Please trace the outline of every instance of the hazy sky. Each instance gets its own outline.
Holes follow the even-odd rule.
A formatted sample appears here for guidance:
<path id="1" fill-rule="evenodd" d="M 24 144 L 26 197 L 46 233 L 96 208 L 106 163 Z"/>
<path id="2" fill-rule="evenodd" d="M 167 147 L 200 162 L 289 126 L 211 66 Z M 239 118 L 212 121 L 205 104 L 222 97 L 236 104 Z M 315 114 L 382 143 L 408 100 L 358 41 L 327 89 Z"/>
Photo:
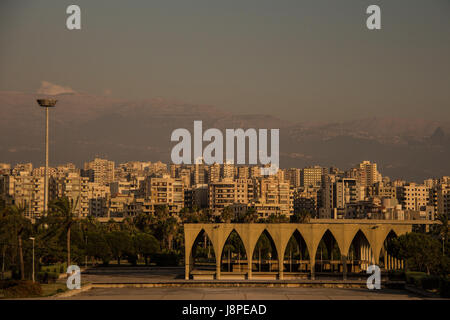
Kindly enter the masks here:
<path id="1" fill-rule="evenodd" d="M 166 97 L 199 104 L 210 104 L 237 113 L 267 113 L 295 121 L 358 118 L 373 116 L 420 117 L 428 119 L 450 119 L 450 0 L 327 0 L 142 0 L 138 1 L 98 0 L 0 0 L 0 91 L 37 91 L 43 80 L 72 88 L 76 91 L 122 98 L 139 98 Z M 366 27 L 366 7 L 371 4 L 379 4 L 382 10 L 382 31 L 369 31 Z M 82 9 L 82 31 L 66 30 L 66 7 L 77 3 Z"/>

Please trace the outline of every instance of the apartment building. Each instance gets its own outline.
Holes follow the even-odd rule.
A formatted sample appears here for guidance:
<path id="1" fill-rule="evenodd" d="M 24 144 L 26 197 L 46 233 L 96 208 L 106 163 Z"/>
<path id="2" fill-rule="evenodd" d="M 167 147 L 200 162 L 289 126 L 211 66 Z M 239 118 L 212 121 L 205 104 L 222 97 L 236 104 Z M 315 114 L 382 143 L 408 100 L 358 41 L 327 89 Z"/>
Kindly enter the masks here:
<path id="1" fill-rule="evenodd" d="M 184 185 L 182 179 L 176 179 L 169 177 L 171 176 L 167 174 L 160 177 L 149 177 L 144 181 L 145 199 L 149 199 L 154 205 L 159 205 L 175 206 L 175 211 L 179 212 L 184 206 Z"/>
<path id="2" fill-rule="evenodd" d="M 320 198 L 319 193 L 320 195 L 320 188 L 316 187 L 301 187 L 294 190 L 294 201 L 293 199 L 294 212 L 300 212 L 305 211 L 309 212 L 312 216 L 316 216 L 318 213 L 318 207 Z"/>
<path id="3" fill-rule="evenodd" d="M 109 200 L 111 197 L 110 190 L 109 186 L 108 186 L 94 182 L 88 182 L 88 189 L 89 209 L 89 215 L 96 217 L 106 217 L 108 214 L 108 210 Z"/>
<path id="4" fill-rule="evenodd" d="M 221 168 L 220 164 L 216 163 L 214 163 L 214 164 L 210 166 L 209 171 L 208 179 L 209 183 L 219 182 L 221 178 Z"/>
<path id="5" fill-rule="evenodd" d="M 450 215 L 450 184 L 441 184 L 437 189 L 437 213 L 439 214 L 443 214 Z"/>
<path id="6" fill-rule="evenodd" d="M 255 181 L 252 179 L 241 179 L 223 178 L 222 181 L 209 184 L 208 191 L 208 207 L 212 210 L 218 213 L 222 211 L 226 207 L 231 205 L 235 203 L 248 203 L 255 199 Z"/>
<path id="7" fill-rule="evenodd" d="M 303 187 L 320 187 L 321 185 L 322 180 L 322 176 L 324 172 L 324 168 L 323 168 L 319 166 L 312 166 L 314 167 L 309 167 L 301 169 L 300 174 L 300 186 Z"/>
<path id="8" fill-rule="evenodd" d="M 293 190 L 290 186 L 289 182 L 285 182 L 274 177 L 260 179 L 257 188 L 256 195 L 257 193 L 257 198 L 255 202 L 255 206 L 260 214 L 266 214 L 276 213 L 272 211 L 275 209 L 277 214 L 282 214 L 288 216 L 292 215 L 294 213 L 293 200 Z"/>
<path id="9" fill-rule="evenodd" d="M 0 194 L 7 205 L 15 205 L 23 207 L 25 210 L 25 216 L 32 219 L 42 216 L 44 212 L 44 177 L 36 177 L 31 175 L 31 171 L 19 171 L 17 175 L 5 175 L 0 178 Z"/>
<path id="10" fill-rule="evenodd" d="M 287 181 L 289 181 L 291 186 L 295 188 L 297 188 L 301 186 L 301 169 L 297 168 L 291 168 L 287 170 L 286 171 L 285 177 Z"/>
<path id="11" fill-rule="evenodd" d="M 115 166 L 114 161 L 110 161 L 105 159 L 96 158 L 90 162 L 85 162 L 84 167 L 83 176 L 89 177 L 90 182 L 94 182 L 102 184 L 108 184 L 114 181 L 115 175 Z"/>
<path id="12" fill-rule="evenodd" d="M 77 172 L 68 172 L 65 176 L 61 177 L 52 177 L 49 182 L 49 195 L 50 199 L 60 198 L 65 196 L 71 201 L 73 205 L 73 209 L 74 213 L 81 217 L 85 217 L 89 215 L 89 178 L 80 176 Z"/>
<path id="13" fill-rule="evenodd" d="M 20 172 L 26 172 L 31 175 L 33 168 L 33 167 L 32 163 L 25 163 L 23 164 L 16 164 L 12 170 L 12 172 L 11 174 L 16 176 L 19 175 Z"/>
<path id="14" fill-rule="evenodd" d="M 400 193 L 399 195 L 399 199 L 404 209 L 411 210 L 419 211 L 422 207 L 426 207 L 429 204 L 430 196 L 428 187 L 414 183 L 407 183 L 399 189 Z"/>
<path id="15" fill-rule="evenodd" d="M 382 177 L 380 173 L 378 172 L 376 163 L 372 163 L 369 161 L 363 161 L 363 162 L 359 164 L 358 172 L 359 174 L 358 181 L 361 186 L 366 187 L 370 186 L 378 182 L 382 182 Z"/>

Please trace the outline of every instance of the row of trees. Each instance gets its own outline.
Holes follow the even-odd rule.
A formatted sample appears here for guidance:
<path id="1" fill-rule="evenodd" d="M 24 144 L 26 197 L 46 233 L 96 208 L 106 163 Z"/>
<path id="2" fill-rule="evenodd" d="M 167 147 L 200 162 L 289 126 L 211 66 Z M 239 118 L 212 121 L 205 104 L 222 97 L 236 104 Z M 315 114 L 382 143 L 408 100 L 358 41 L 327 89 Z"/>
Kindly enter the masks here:
<path id="1" fill-rule="evenodd" d="M 140 258 L 148 264 L 152 256 L 158 253 L 170 253 L 182 255 L 184 248 L 183 223 L 206 223 L 210 222 L 243 223 L 279 223 L 283 222 L 304 223 L 310 219 L 309 212 L 303 211 L 294 213 L 290 218 L 282 215 L 273 215 L 261 220 L 253 207 L 243 213 L 236 214 L 230 207 L 225 208 L 220 216 L 215 215 L 209 210 L 183 209 L 178 216 L 170 215 L 166 206 L 157 207 L 154 215 L 141 215 L 127 218 L 121 223 L 111 221 L 102 224 L 92 218 L 79 218 L 74 211 L 77 203 L 64 197 L 50 203 L 48 213 L 33 225 L 24 215 L 24 208 L 13 206 L 5 207 L 0 204 L 0 246 L 2 261 L 2 276 L 6 270 L 12 270 L 23 279 L 31 272 L 32 250 L 30 236 L 35 238 L 35 255 L 38 264 L 50 264 L 66 261 L 68 266 L 73 263 L 82 265 L 87 259 L 91 262 L 99 261 L 106 263 L 113 259 L 120 263 L 122 258 L 136 264 Z M 442 214 L 439 218 L 441 223 L 429 234 L 412 233 L 390 240 L 388 244 L 388 250 L 392 256 L 407 261 L 409 269 L 434 273 L 445 273 L 449 265 L 449 236 L 448 216 Z"/>
<path id="2" fill-rule="evenodd" d="M 92 218 L 80 218 L 73 212 L 77 204 L 67 198 L 60 198 L 50 203 L 48 213 L 34 224 L 25 216 L 25 208 L 14 205 L 0 208 L 0 241 L 2 268 L 1 276 L 10 269 L 14 275 L 23 280 L 31 275 L 32 263 L 32 242 L 29 237 L 35 238 L 35 258 L 37 266 L 65 262 L 69 265 L 74 263 L 80 265 L 87 262 L 99 261 L 106 263 L 114 259 L 120 263 L 121 259 L 126 259 L 132 263 L 137 263 L 140 258 L 147 264 L 152 256 L 158 253 L 171 253 L 180 254 L 183 247 L 182 227 L 176 218 L 169 215 L 168 210 L 163 207 L 157 209 L 155 216 L 140 215 L 133 218 L 127 218 L 121 223 L 111 221 L 102 224 Z"/>
<path id="3" fill-rule="evenodd" d="M 406 270 L 424 272 L 428 274 L 447 276 L 450 272 L 450 250 L 448 215 L 441 214 L 437 217 L 440 223 L 434 226 L 434 229 L 427 233 L 421 233 L 413 232 L 389 239 L 387 242 L 387 252 L 394 257 L 406 261 Z"/>
<path id="4" fill-rule="evenodd" d="M 230 206 L 223 208 L 221 215 L 214 215 L 211 210 L 208 209 L 204 210 L 184 208 L 180 213 L 180 218 L 183 223 L 290 223 L 307 223 L 311 217 L 311 214 L 306 210 L 295 212 L 289 217 L 282 214 L 277 215 L 273 214 L 265 218 L 260 217 L 255 208 L 251 207 L 244 211 L 236 213 L 234 211 Z"/>

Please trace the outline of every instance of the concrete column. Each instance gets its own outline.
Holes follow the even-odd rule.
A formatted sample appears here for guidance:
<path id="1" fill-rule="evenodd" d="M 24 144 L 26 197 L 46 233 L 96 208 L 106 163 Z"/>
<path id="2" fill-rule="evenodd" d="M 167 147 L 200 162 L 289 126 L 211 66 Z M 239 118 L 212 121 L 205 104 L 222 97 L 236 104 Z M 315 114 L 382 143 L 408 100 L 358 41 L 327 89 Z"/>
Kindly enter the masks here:
<path id="1" fill-rule="evenodd" d="M 311 280 L 315 280 L 315 258 L 310 258 L 310 270 Z"/>
<path id="2" fill-rule="evenodd" d="M 370 259 L 369 252 L 367 244 L 364 245 L 365 249 L 365 258 L 366 256 L 365 260 L 367 261 L 366 264 L 366 269 L 367 269 L 370 263 Z"/>
<path id="3" fill-rule="evenodd" d="M 343 280 L 347 280 L 347 256 L 341 255 L 342 263 L 342 278 Z"/>
<path id="4" fill-rule="evenodd" d="M 216 278 L 217 280 L 221 279 L 221 271 L 220 258 L 218 259 L 216 259 Z"/>
<path id="5" fill-rule="evenodd" d="M 190 270 L 189 258 L 187 257 L 186 256 L 185 267 L 185 280 L 189 280 Z"/>
<path id="6" fill-rule="evenodd" d="M 360 262 L 360 267 L 363 271 L 364 269 L 364 263 L 361 261 L 365 259 L 364 258 L 363 247 L 361 243 L 360 248 L 360 254 L 359 258 Z"/>
<path id="7" fill-rule="evenodd" d="M 185 280 L 189 280 L 190 276 L 191 266 L 193 260 L 192 258 L 192 254 L 187 254 L 187 250 L 186 249 L 185 258 Z"/>
<path id="8" fill-rule="evenodd" d="M 284 257 L 280 257 L 282 256 L 280 254 L 278 258 L 279 266 L 279 280 L 283 280 L 284 278 Z"/>
<path id="9" fill-rule="evenodd" d="M 252 279 L 252 257 L 248 254 L 247 253 L 248 260 L 248 264 L 247 279 L 250 280 Z"/>
<path id="10" fill-rule="evenodd" d="M 367 269 L 366 262 L 365 262 L 367 259 L 366 255 L 365 246 L 363 242 L 361 246 L 362 254 L 362 258 L 361 258 L 364 262 L 362 263 L 362 267 L 364 270 Z"/>

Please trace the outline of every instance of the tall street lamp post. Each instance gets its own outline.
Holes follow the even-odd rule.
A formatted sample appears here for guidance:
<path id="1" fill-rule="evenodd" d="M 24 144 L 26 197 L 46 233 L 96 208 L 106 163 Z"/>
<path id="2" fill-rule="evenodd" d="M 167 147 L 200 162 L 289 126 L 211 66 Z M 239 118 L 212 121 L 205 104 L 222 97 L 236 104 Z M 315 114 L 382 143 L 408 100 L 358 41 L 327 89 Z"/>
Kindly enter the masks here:
<path id="1" fill-rule="evenodd" d="M 45 108 L 46 115 L 45 138 L 45 169 L 44 192 L 44 214 L 48 213 L 47 212 L 48 206 L 48 173 L 49 151 L 49 108 L 51 107 L 55 107 L 57 100 L 53 99 L 37 99 L 37 103 L 42 107 Z"/>

